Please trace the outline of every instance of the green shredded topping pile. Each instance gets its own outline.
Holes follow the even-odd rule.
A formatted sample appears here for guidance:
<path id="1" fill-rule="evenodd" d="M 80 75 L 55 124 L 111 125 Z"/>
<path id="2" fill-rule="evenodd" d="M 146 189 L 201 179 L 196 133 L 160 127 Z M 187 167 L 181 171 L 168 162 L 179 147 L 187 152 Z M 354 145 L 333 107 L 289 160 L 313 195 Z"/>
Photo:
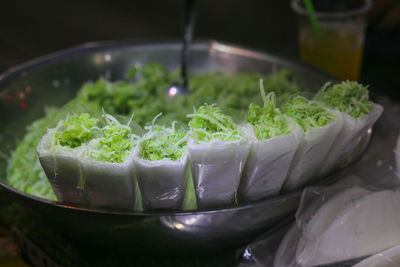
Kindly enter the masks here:
<path id="1" fill-rule="evenodd" d="M 107 114 L 113 115 L 117 114 L 129 116 L 133 112 L 135 112 L 135 118 L 140 125 L 144 125 L 150 121 L 158 114 L 162 112 L 166 114 L 171 102 L 166 96 L 166 90 L 178 75 L 173 73 L 169 73 L 163 65 L 156 63 L 150 63 L 142 66 L 141 69 L 133 68 L 129 72 L 128 76 L 132 76 L 137 72 L 141 77 L 136 82 L 126 81 L 120 81 L 112 82 L 102 78 L 95 82 L 86 83 L 82 88 L 78 94 L 78 98 L 83 102 L 87 103 L 91 103 L 104 109 Z M 182 106 L 178 106 L 174 111 L 175 114 L 182 110 Z M 174 99 L 173 102 L 178 102 L 182 99 Z"/>
<path id="2" fill-rule="evenodd" d="M 131 127 L 122 124 L 112 116 L 107 114 L 102 115 L 105 117 L 107 125 L 101 128 L 101 136 L 92 140 L 88 146 L 88 158 L 103 162 L 121 163 L 125 161 L 133 149 L 137 142 L 138 137 L 132 133 Z"/>
<path id="3" fill-rule="evenodd" d="M 187 117 L 191 118 L 189 124 L 191 137 L 192 137 L 199 142 L 209 142 L 212 140 L 228 141 L 232 141 L 242 139 L 238 129 L 234 123 L 231 117 L 221 112 L 220 108 L 215 105 L 210 105 L 204 104 L 197 109 L 194 114 L 188 114 Z"/>
<path id="4" fill-rule="evenodd" d="M 31 123 L 27 128 L 27 132 L 21 141 L 19 142 L 8 163 L 7 176 L 8 181 L 11 186 L 21 191 L 40 197 L 52 200 L 56 200 L 56 197 L 39 161 L 36 148 L 41 138 L 46 132 L 48 128 L 56 127 L 59 121 L 63 119 L 70 113 L 81 109 L 80 103 L 75 99 L 60 108 L 49 107 L 45 108 L 45 115 L 41 118 Z"/>
<path id="5" fill-rule="evenodd" d="M 268 139 L 274 136 L 277 136 L 289 134 L 289 131 L 286 118 L 282 115 L 280 110 L 276 106 L 276 96 L 274 92 L 271 92 L 266 95 L 263 85 L 263 80 L 260 80 L 260 89 L 261 95 L 265 106 L 262 107 L 253 103 L 251 103 L 249 107 L 247 119 L 249 123 L 253 125 L 256 135 L 258 140 L 263 140 Z"/>
<path id="6" fill-rule="evenodd" d="M 176 128 L 176 122 L 172 122 L 171 127 L 167 127 L 158 125 L 153 125 L 144 128 L 148 131 L 144 136 L 140 145 L 139 155 L 143 158 L 152 161 L 156 161 L 164 159 L 169 159 L 175 161 L 177 161 L 181 159 L 185 152 L 187 147 L 187 135 L 186 131 L 182 128 Z"/>
<path id="7" fill-rule="evenodd" d="M 262 105 L 263 103 L 260 98 L 259 87 L 259 80 L 263 79 L 267 92 L 275 91 L 277 95 L 277 101 L 278 105 L 283 102 L 289 97 L 299 92 L 300 90 L 296 83 L 295 78 L 292 73 L 286 70 L 281 70 L 269 75 L 262 75 L 255 73 L 251 73 L 241 72 L 234 75 L 228 75 L 222 72 L 208 73 L 190 76 L 190 93 L 188 101 L 188 107 L 193 108 L 201 105 L 204 103 L 217 103 L 220 107 L 246 111 L 250 103 Z M 190 109 L 187 113 L 191 113 Z"/>
<path id="8" fill-rule="evenodd" d="M 94 129 L 98 129 L 97 125 L 99 120 L 91 117 L 88 113 L 68 115 L 64 121 L 60 121 L 60 123 L 57 128 L 54 138 L 57 145 L 73 148 L 79 147 L 93 137 L 94 133 Z"/>
<path id="9" fill-rule="evenodd" d="M 321 91 L 316 95 L 316 99 L 324 103 L 329 107 L 336 109 L 342 112 L 345 112 L 354 118 L 357 119 L 361 118 L 372 110 L 372 104 L 369 100 L 369 93 L 367 87 L 353 81 L 345 81 L 340 83 L 332 85 L 329 83 L 325 84 Z"/>
<path id="10" fill-rule="evenodd" d="M 52 141 L 52 145 L 51 150 L 57 150 L 68 151 L 72 148 L 76 148 L 84 145 L 83 154 L 86 158 L 103 162 L 121 163 L 126 160 L 136 143 L 137 136 L 132 134 L 131 128 L 126 125 L 121 124 L 119 121 L 109 114 L 103 114 L 105 121 L 105 126 L 101 128 L 98 127 L 99 120 L 86 113 L 69 115 L 68 114 L 66 119 L 59 122 L 58 126 L 56 128 L 56 132 Z"/>
<path id="11" fill-rule="evenodd" d="M 288 97 L 300 91 L 292 73 L 286 70 L 281 70 L 269 75 L 242 72 L 232 75 L 220 72 L 195 74 L 190 75 L 189 95 L 177 95 L 171 99 L 166 96 L 166 90 L 171 84 L 179 79 L 179 72 L 169 72 L 162 64 L 152 62 L 144 65 L 139 69 L 135 67 L 129 70 L 127 77 L 139 76 L 139 79 L 134 81 L 123 81 L 111 82 L 105 79 L 99 79 L 98 81 L 85 84 L 77 96 L 82 102 L 105 108 L 105 112 L 112 115 L 116 114 L 129 115 L 134 111 L 137 124 L 146 125 L 159 113 L 163 113 L 159 123 L 166 124 L 175 121 L 187 122 L 186 114 L 191 113 L 193 108 L 206 103 L 216 103 L 221 107 L 237 110 L 246 111 L 250 102 L 262 105 L 259 95 L 258 81 L 261 77 L 269 91 L 276 91 L 278 104 L 282 102 Z"/>
<path id="12" fill-rule="evenodd" d="M 52 200 L 56 200 L 57 199 L 38 159 L 36 148 L 40 139 L 46 132 L 48 125 L 55 120 L 59 119 L 57 115 L 56 109 L 46 109 L 46 116 L 33 122 L 32 124 L 27 127 L 27 133 L 17 146 L 9 162 L 7 176 L 9 185 L 21 191 L 44 198 Z"/>
<path id="13" fill-rule="evenodd" d="M 290 117 L 294 118 L 299 125 L 306 131 L 313 128 L 320 127 L 324 126 L 338 119 L 335 115 L 327 110 L 322 104 L 315 101 L 309 100 L 301 96 L 296 96 L 289 100 L 282 108 L 283 113 Z"/>
<path id="14" fill-rule="evenodd" d="M 141 125 L 145 125 L 161 112 L 164 114 L 158 123 L 174 121 L 180 121 L 184 123 L 188 121 L 186 114 L 191 113 L 194 106 L 199 106 L 205 103 L 216 103 L 221 107 L 247 112 L 248 103 L 263 104 L 259 96 L 258 80 L 262 78 L 267 89 L 276 92 L 278 104 L 282 102 L 289 96 L 299 91 L 295 78 L 289 71 L 281 70 L 269 75 L 242 72 L 234 75 L 230 75 L 219 72 L 213 73 L 190 74 L 190 94 L 186 96 L 176 96 L 170 100 L 165 94 L 166 90 L 171 83 L 179 80 L 179 72 L 169 72 L 165 67 L 158 63 L 148 63 L 139 68 L 132 68 L 125 77 L 130 80 L 112 82 L 102 78 L 93 82 L 89 82 L 82 86 L 76 97 L 63 107 L 48 109 L 44 117 L 39 119 L 28 126 L 26 134 L 17 146 L 8 164 L 7 177 L 10 185 L 19 190 L 41 197 L 49 199 L 56 199 L 38 160 L 36 149 L 41 137 L 46 133 L 47 128 L 54 128 L 60 120 L 65 118 L 66 114 L 73 112 L 80 114 L 82 110 L 93 115 L 100 115 L 103 107 L 106 114 L 129 116 L 134 110 L 136 122 Z M 72 146 L 79 144 L 74 142 Z M 104 144 L 108 143 L 104 139 Z"/>

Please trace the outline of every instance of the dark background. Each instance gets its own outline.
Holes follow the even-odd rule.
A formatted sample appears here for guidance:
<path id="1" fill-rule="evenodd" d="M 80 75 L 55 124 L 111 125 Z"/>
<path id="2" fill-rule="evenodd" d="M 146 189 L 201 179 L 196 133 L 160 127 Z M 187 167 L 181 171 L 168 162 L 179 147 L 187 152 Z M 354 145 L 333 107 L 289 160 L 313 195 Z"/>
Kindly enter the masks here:
<path id="1" fill-rule="evenodd" d="M 182 33 L 181 21 L 183 0 L 114 1 L 98 0 L 75 1 L 59 0 L 44 0 L 40 1 L 14 0 L 16 1 L 0 1 L 0 72 L 30 59 L 87 42 L 121 39 L 154 40 L 179 40 Z M 195 35 L 195 39 L 214 39 L 295 58 L 298 54 L 296 17 L 290 7 L 290 0 L 253 0 L 247 1 L 225 0 L 199 0 Z M 367 32 L 361 81 L 368 84 L 395 98 L 399 98 L 400 84 L 399 72 L 400 64 L 400 0 L 375 0 L 373 10 L 368 14 L 369 22 Z"/>
<path id="2" fill-rule="evenodd" d="M 179 40 L 182 33 L 181 21 L 183 0 L 114 1 L 98 0 L 73 1 L 63 0 L 44 0 L 40 1 L 16 0 L 14 1 L 0 1 L 0 72 L 30 59 L 87 42 L 121 39 L 154 40 Z M 195 32 L 195 39 L 214 39 L 274 53 L 294 58 L 298 56 L 296 17 L 290 7 L 290 0 L 252 0 L 248 1 L 226 0 L 198 0 L 198 11 Z M 373 8 L 368 15 L 369 22 L 365 47 L 361 81 L 397 99 L 399 98 L 400 84 L 399 72 L 400 66 L 400 0 L 375 0 Z"/>
<path id="3" fill-rule="evenodd" d="M 33 1 L 18 0 L 14 1 L 1 1 L 0 8 L 0 71 L 32 58 L 52 52 L 87 42 L 120 39 L 137 39 L 141 40 L 164 39 L 179 39 L 182 34 L 181 20 L 182 16 L 182 0 L 151 1 L 97 1 L 93 0 L 77 1 L 55 0 Z M 211 38 L 272 51 L 277 51 L 285 54 L 296 55 L 296 19 L 289 6 L 289 0 L 272 1 L 268 0 L 260 1 L 198 0 L 198 8 L 197 21 L 195 31 L 195 39 Z"/>

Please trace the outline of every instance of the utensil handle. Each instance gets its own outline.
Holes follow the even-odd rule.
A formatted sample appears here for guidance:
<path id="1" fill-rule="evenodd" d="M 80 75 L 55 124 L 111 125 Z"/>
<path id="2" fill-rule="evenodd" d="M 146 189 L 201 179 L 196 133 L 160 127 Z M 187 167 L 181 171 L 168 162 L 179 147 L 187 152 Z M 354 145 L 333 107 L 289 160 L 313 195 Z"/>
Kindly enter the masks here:
<path id="1" fill-rule="evenodd" d="M 192 40 L 196 11 L 197 0 L 185 0 L 184 4 L 183 27 L 184 32 L 183 41 L 183 46 L 181 58 L 181 76 L 183 83 L 184 88 L 187 89 L 188 87 L 187 69 L 189 54 L 189 46 Z"/>

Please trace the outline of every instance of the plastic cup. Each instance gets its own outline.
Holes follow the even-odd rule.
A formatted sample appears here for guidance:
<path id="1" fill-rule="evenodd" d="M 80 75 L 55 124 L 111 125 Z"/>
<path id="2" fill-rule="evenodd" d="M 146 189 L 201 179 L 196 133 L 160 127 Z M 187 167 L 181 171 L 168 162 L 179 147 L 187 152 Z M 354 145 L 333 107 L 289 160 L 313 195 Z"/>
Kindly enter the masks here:
<path id="1" fill-rule="evenodd" d="M 314 4 L 315 16 L 319 26 L 319 30 L 311 23 L 310 16 L 304 5 L 304 0 L 292 0 L 291 5 L 293 10 L 298 14 L 299 26 L 299 35 L 300 57 L 303 61 L 307 62 L 325 71 L 342 80 L 359 80 L 362 57 L 366 22 L 364 14 L 371 8 L 371 0 L 346 1 L 342 0 L 323 0 L 313 1 Z"/>

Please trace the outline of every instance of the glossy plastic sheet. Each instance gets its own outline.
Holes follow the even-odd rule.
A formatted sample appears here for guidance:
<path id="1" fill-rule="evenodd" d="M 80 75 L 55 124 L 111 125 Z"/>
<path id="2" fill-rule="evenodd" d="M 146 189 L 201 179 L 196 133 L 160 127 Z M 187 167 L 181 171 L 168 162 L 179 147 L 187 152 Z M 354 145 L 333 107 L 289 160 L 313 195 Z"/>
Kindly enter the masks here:
<path id="1" fill-rule="evenodd" d="M 276 251 L 280 244 L 283 238 L 290 228 L 292 220 L 283 220 L 279 225 L 273 227 L 268 231 L 259 237 L 247 246 L 242 254 L 242 257 L 238 267 L 254 267 L 269 266 L 273 266 Z"/>
<path id="2" fill-rule="evenodd" d="M 269 230 L 248 245 L 242 254 L 242 258 L 238 267 L 259 267 L 263 266 L 286 267 L 298 267 L 295 261 L 295 258 L 297 246 L 301 233 L 300 229 L 291 217 L 287 217 L 274 227 Z M 361 180 L 357 177 L 351 176 L 339 181 L 338 185 L 344 188 L 347 186 L 360 184 Z M 310 212 L 315 212 L 318 208 L 323 200 L 317 198 L 310 202 Z M 335 194 L 337 189 L 325 190 L 326 196 L 331 196 Z M 340 265 L 340 267 L 351 266 L 347 261 L 345 265 Z"/>
<path id="3" fill-rule="evenodd" d="M 132 156 L 131 154 L 130 156 L 124 163 L 109 163 L 83 159 L 80 160 L 83 171 L 83 176 L 85 181 L 84 189 L 87 193 L 90 207 L 96 207 L 115 208 L 121 210 L 133 210 L 135 203 L 135 194 L 136 188 L 134 168 Z"/>
<path id="4" fill-rule="evenodd" d="M 82 167 L 78 158 L 76 155 L 80 153 L 79 149 L 69 152 L 53 152 L 49 150 L 50 142 L 54 133 L 54 129 L 50 129 L 47 134 L 43 136 L 37 148 L 37 151 L 39 156 L 39 160 L 54 191 L 59 201 L 72 204 L 79 204 L 77 205 L 87 204 L 84 189 L 78 186 L 83 183 L 83 174 Z"/>
<path id="5" fill-rule="evenodd" d="M 238 188 L 244 167 L 246 162 L 250 147 L 250 142 L 244 140 L 224 142 L 220 141 L 196 144 L 194 140 L 189 140 L 188 147 L 190 157 L 192 173 L 196 195 L 198 208 L 207 208 L 228 205 L 235 202 Z"/>
<path id="6" fill-rule="evenodd" d="M 288 171 L 302 136 L 303 132 L 301 128 L 297 127 L 298 129 L 287 135 L 273 137 L 262 141 L 257 140 L 252 142 L 248 159 L 240 186 L 241 196 L 246 201 L 254 201 L 269 196 L 278 194 L 287 176 Z"/>
<path id="7" fill-rule="evenodd" d="M 394 189 L 374 188 L 361 185 L 349 186 L 351 187 L 336 186 L 324 188 L 308 188 L 303 193 L 301 203 L 296 215 L 296 223 L 287 234 L 281 244 L 275 257 L 274 266 L 315 266 L 327 264 L 339 264 L 345 262 L 357 262 L 364 258 L 378 253 L 400 244 L 400 208 L 398 204 L 400 200 L 400 192 L 399 188 Z"/>
<path id="8" fill-rule="evenodd" d="M 328 173 L 333 169 L 341 164 L 344 160 L 348 159 L 348 156 L 352 153 L 359 142 L 360 139 L 365 135 L 367 130 L 376 122 L 381 115 L 383 111 L 383 107 L 378 104 L 373 104 L 373 108 L 370 113 L 366 115 L 362 118 L 358 120 L 355 119 L 346 113 L 341 111 L 344 121 L 343 126 L 331 148 L 321 167 L 318 172 L 318 176 L 322 176 Z"/>
<path id="9" fill-rule="evenodd" d="M 136 169 L 136 174 L 142 198 L 142 205 L 144 210 L 159 209 L 165 209 L 178 210 L 182 208 L 182 203 L 184 198 L 188 177 L 188 155 L 186 154 L 177 162 L 167 159 L 156 161 L 149 161 L 135 156 L 134 160 Z"/>
<path id="10" fill-rule="evenodd" d="M 135 203 L 136 182 L 133 161 L 133 152 L 124 163 L 114 163 L 98 162 L 93 160 L 83 159 L 81 155 L 82 148 L 74 149 L 69 152 L 53 151 L 49 151 L 51 136 L 55 132 L 51 128 L 48 133 L 42 137 L 37 149 L 41 164 L 55 192 L 58 199 L 66 203 L 71 203 L 90 207 L 113 208 L 120 210 L 133 210 Z"/>
<path id="11" fill-rule="evenodd" d="M 331 111 L 337 115 L 338 120 L 322 127 L 316 127 L 304 132 L 303 137 L 300 143 L 292 164 L 290 168 L 288 176 L 283 187 L 284 191 L 293 191 L 305 185 L 314 175 L 318 170 L 328 152 L 336 138 L 343 125 L 343 118 L 340 112 Z"/>
<path id="12" fill-rule="evenodd" d="M 382 252 L 381 252 L 369 257 L 354 265 L 354 267 L 395 267 L 400 266 L 400 245 L 391 248 Z"/>

